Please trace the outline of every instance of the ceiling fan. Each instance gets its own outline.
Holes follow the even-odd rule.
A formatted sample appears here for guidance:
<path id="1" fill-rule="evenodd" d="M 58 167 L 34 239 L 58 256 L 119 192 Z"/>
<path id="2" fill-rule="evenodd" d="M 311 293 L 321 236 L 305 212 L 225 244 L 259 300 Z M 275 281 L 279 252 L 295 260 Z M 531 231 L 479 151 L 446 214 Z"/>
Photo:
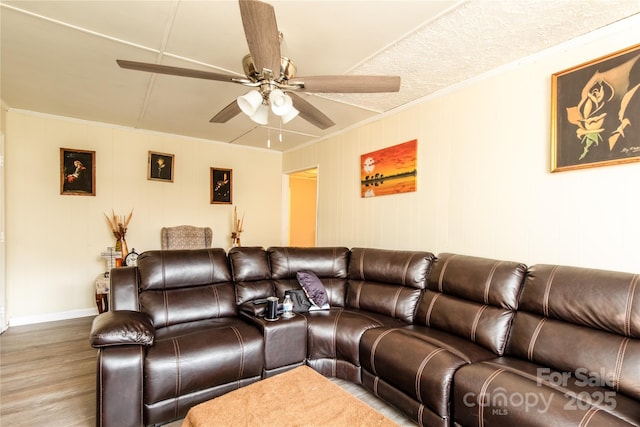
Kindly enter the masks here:
<path id="1" fill-rule="evenodd" d="M 286 123 L 297 115 L 319 128 L 324 130 L 335 124 L 331 119 L 295 92 L 326 93 L 359 93 L 398 92 L 400 87 L 400 76 L 331 75 L 300 77 L 295 76 L 296 68 L 291 60 L 281 56 L 280 48 L 281 34 L 278 29 L 274 9 L 270 4 L 255 0 L 239 0 L 240 12 L 250 54 L 246 55 L 242 60 L 243 68 L 246 78 L 240 78 L 235 75 L 117 59 L 118 65 L 123 68 L 172 75 L 236 83 L 255 89 L 233 101 L 213 117 L 209 122 L 216 123 L 224 123 L 242 112 L 258 123 L 267 125 L 269 108 Z"/>

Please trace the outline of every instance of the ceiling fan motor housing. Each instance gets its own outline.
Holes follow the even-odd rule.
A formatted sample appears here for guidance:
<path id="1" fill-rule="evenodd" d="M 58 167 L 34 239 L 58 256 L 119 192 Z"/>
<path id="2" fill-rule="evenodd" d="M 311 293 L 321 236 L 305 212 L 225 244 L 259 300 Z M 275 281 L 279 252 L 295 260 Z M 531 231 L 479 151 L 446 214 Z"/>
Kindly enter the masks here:
<path id="1" fill-rule="evenodd" d="M 243 70 L 247 78 L 255 82 L 262 80 L 266 78 L 262 70 L 258 71 L 256 68 L 251 54 L 247 54 L 242 61 Z M 278 76 L 274 80 L 279 83 L 282 83 L 294 77 L 297 69 L 293 61 L 286 57 L 281 57 L 280 72 Z"/>

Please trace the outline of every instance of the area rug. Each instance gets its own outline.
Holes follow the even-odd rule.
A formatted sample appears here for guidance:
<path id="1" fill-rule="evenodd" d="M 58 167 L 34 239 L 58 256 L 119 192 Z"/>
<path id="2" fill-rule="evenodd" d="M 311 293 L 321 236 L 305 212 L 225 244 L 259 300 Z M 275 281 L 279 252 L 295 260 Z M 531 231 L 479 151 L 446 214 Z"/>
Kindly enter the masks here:
<path id="1" fill-rule="evenodd" d="M 364 426 L 399 426 L 306 365 L 252 384 L 198 405 L 190 409 L 181 427 L 258 426 L 308 427 L 319 426 L 345 427 Z"/>

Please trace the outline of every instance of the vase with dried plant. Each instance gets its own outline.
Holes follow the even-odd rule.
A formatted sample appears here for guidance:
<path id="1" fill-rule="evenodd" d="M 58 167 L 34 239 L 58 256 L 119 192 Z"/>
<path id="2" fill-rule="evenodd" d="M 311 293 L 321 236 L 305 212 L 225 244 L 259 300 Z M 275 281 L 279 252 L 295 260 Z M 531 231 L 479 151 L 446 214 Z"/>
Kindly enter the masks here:
<path id="1" fill-rule="evenodd" d="M 240 247 L 241 245 L 240 236 L 243 231 L 244 212 L 241 219 L 238 219 L 237 211 L 237 207 L 234 207 L 233 224 L 231 236 L 232 244 L 233 247 Z"/>
<path id="2" fill-rule="evenodd" d="M 132 217 L 133 210 L 127 215 L 116 215 L 112 209 L 112 215 L 110 217 L 104 214 L 106 220 L 116 240 L 115 250 L 121 252 L 121 257 L 124 258 L 128 253 L 128 249 L 126 239 L 126 234 L 128 227 L 128 225 Z"/>

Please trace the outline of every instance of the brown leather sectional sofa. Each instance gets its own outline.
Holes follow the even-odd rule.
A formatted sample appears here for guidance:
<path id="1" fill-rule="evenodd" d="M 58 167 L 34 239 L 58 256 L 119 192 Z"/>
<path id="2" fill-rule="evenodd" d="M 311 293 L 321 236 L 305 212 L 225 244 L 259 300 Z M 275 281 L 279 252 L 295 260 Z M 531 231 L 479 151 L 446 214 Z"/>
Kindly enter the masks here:
<path id="1" fill-rule="evenodd" d="M 89 339 L 98 350 L 97 397 L 97 425 L 119 427 L 161 424 L 182 417 L 191 406 L 274 374 L 305 364 L 326 375 L 343 378 L 363 385 L 423 426 L 640 426 L 640 275 L 564 266 L 538 265 L 528 268 L 521 263 L 452 254 L 434 255 L 428 252 L 335 247 L 329 248 L 254 247 L 187 251 L 150 251 L 139 256 L 138 266 L 115 269 L 111 274 L 110 311 L 97 316 Z M 331 308 L 269 322 L 255 315 L 260 305 L 253 302 L 274 295 L 282 298 L 286 290 L 299 288 L 295 274 L 302 270 L 313 270 L 326 287 Z"/>

